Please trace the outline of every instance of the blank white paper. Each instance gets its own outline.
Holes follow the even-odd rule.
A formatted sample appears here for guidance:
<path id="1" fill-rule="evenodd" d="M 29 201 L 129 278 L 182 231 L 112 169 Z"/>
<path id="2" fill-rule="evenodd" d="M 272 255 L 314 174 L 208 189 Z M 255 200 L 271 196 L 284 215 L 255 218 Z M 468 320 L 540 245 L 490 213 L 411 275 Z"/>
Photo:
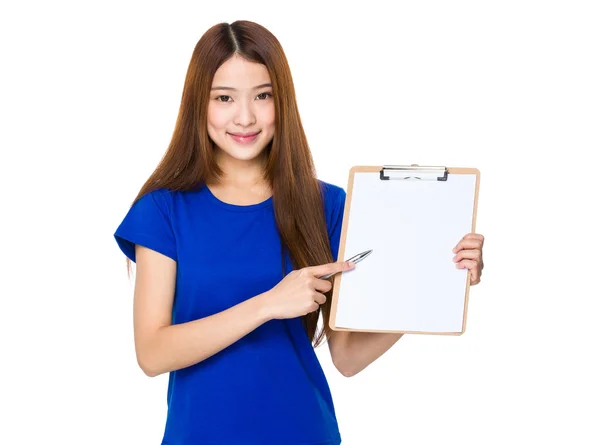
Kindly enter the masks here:
<path id="1" fill-rule="evenodd" d="M 380 180 L 378 172 L 355 172 L 345 245 L 345 259 L 371 248 L 373 253 L 357 265 L 355 269 L 342 274 L 337 306 L 336 326 L 351 329 L 433 332 L 461 332 L 465 313 L 466 269 L 457 269 L 452 259 L 455 255 L 452 250 L 464 235 L 471 232 L 473 215 L 476 183 L 476 174 L 448 174 L 447 181 L 405 179 Z"/>

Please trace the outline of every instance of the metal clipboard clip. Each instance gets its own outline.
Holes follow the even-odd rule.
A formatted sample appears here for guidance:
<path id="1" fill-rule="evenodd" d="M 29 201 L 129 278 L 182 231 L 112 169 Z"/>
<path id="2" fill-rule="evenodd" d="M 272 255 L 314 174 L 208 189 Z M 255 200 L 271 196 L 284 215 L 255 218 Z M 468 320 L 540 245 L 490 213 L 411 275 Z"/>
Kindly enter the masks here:
<path id="1" fill-rule="evenodd" d="M 380 180 L 401 179 L 428 180 L 447 181 L 448 173 L 447 167 L 443 166 L 429 166 L 407 165 L 385 165 L 380 172 Z"/>

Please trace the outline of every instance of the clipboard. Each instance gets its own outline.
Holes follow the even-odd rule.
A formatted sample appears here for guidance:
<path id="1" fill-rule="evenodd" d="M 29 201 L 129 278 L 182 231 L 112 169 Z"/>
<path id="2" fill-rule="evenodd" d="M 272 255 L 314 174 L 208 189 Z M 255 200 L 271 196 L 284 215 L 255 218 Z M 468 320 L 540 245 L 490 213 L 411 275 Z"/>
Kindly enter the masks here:
<path id="1" fill-rule="evenodd" d="M 350 169 L 341 234 L 338 261 L 361 252 L 372 249 L 372 253 L 352 270 L 334 276 L 329 327 L 335 331 L 380 332 L 440 335 L 461 335 L 465 332 L 470 284 L 468 269 L 458 269 L 452 259 L 455 255 L 452 250 L 465 234 L 475 232 L 480 176 L 480 171 L 475 168 L 457 168 L 441 166 L 423 166 L 413 165 L 355 166 Z"/>

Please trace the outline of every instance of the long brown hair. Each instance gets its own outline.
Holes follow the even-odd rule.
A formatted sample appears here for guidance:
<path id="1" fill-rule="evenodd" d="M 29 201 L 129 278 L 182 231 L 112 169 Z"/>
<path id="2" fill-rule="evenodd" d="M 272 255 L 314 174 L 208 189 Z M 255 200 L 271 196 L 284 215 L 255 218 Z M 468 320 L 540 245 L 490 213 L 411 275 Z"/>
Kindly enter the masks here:
<path id="1" fill-rule="evenodd" d="M 156 169 L 145 183 L 133 203 L 149 192 L 161 188 L 177 191 L 197 190 L 204 185 L 222 177 L 222 172 L 214 159 L 214 145 L 207 132 L 207 114 L 210 91 L 215 71 L 235 54 L 249 61 L 265 65 L 270 75 L 275 109 L 275 129 L 272 141 L 267 147 L 267 159 L 264 177 L 271 186 L 274 211 L 282 245 L 288 251 L 295 269 L 333 262 L 327 231 L 322 192 L 317 179 L 312 157 L 298 111 L 291 72 L 284 51 L 275 36 L 261 25 L 248 21 L 237 21 L 231 24 L 221 23 L 210 28 L 200 39 L 194 49 L 185 79 L 181 103 L 172 138 L 167 150 Z M 332 334 L 328 323 L 331 304 L 331 291 L 326 294 L 327 300 L 318 310 L 303 316 L 303 323 L 309 338 L 315 347 Z M 317 335 L 317 326 L 321 310 L 323 314 L 323 327 Z M 131 267 L 130 259 L 126 259 L 128 274 Z"/>

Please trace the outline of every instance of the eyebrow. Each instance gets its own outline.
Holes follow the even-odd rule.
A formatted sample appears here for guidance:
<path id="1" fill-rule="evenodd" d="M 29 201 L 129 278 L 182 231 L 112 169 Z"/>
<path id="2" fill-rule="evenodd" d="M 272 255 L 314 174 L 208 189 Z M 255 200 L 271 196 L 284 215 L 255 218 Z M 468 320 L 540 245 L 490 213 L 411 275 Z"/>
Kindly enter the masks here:
<path id="1" fill-rule="evenodd" d="M 218 87 L 213 87 L 212 86 L 211 91 L 216 90 L 226 90 L 237 91 L 235 88 L 223 86 L 216 86 Z M 266 87 L 271 87 L 273 86 L 269 83 L 265 83 L 254 87 L 251 89 L 255 90 Z"/>

